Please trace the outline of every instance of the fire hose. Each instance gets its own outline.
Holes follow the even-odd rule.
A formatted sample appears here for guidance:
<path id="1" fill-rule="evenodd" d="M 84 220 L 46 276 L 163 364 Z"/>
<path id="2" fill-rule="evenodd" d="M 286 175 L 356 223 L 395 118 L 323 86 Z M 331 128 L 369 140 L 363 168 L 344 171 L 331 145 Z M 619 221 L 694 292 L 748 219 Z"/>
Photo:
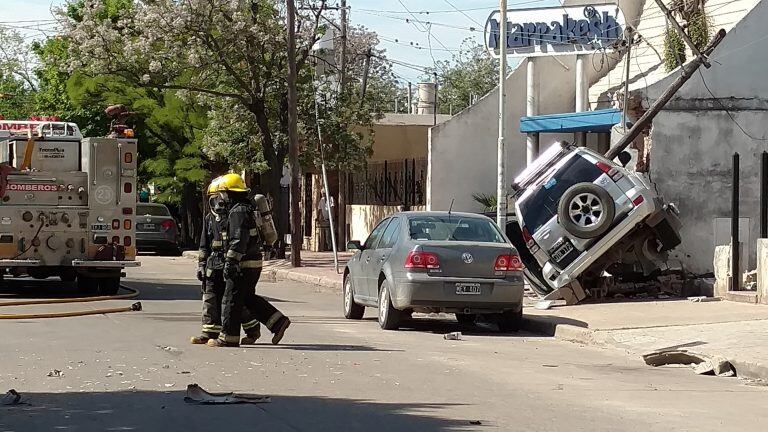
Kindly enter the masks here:
<path id="1" fill-rule="evenodd" d="M 130 306 L 89 310 L 23 314 L 0 314 L 0 320 L 25 319 L 59 318 L 66 317 L 73 317 L 127 312 L 134 311 L 141 311 L 142 307 L 140 302 L 136 302 Z M 110 296 L 103 296 L 36 300 L 25 300 L 4 302 L 0 302 L 0 307 L 35 305 L 63 304 L 70 303 L 84 303 L 111 300 L 131 299 L 140 295 L 140 291 L 136 289 L 122 285 L 120 287 L 130 292 L 129 293 Z"/>

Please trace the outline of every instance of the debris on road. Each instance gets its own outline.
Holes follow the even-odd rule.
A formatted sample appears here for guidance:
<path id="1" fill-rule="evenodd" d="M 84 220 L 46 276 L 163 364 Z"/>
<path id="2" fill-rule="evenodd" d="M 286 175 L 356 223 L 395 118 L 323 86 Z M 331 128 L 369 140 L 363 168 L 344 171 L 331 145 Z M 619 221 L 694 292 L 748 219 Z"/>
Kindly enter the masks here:
<path id="1" fill-rule="evenodd" d="M 450 333 L 444 334 L 444 339 L 447 340 L 462 340 L 462 333 L 460 332 L 452 332 Z"/>
<path id="2" fill-rule="evenodd" d="M 184 399 L 186 403 L 199 404 L 211 404 L 215 405 L 220 404 L 250 404 L 267 403 L 271 402 L 270 396 L 254 395 L 240 395 L 233 393 L 210 393 L 203 389 L 198 384 L 190 384 L 187 388 L 187 393 Z"/>
<path id="3" fill-rule="evenodd" d="M 48 378 L 49 377 L 63 377 L 64 375 L 64 374 L 61 370 L 55 369 L 47 373 Z"/>
<path id="4" fill-rule="evenodd" d="M 470 423 L 468 424 L 473 425 L 482 425 L 482 422 L 478 420 L 473 420 L 468 422 Z"/>
<path id="5" fill-rule="evenodd" d="M 683 350 L 660 350 L 642 356 L 646 364 L 656 367 L 668 365 L 690 365 L 698 375 L 715 375 L 723 377 L 731 377 L 736 376 L 736 372 L 731 363 L 725 358 L 718 356 L 708 356 Z"/>
<path id="6" fill-rule="evenodd" d="M 21 395 L 14 389 L 10 389 L 0 400 L 0 405 L 10 406 L 11 405 L 18 405 L 21 401 Z"/>
<path id="7" fill-rule="evenodd" d="M 692 302 L 712 302 L 721 301 L 721 298 L 717 297 L 696 296 L 692 297 L 688 297 L 687 299 Z"/>
<path id="8" fill-rule="evenodd" d="M 538 302 L 537 302 L 535 306 L 535 309 L 540 310 L 547 310 L 551 308 L 555 301 L 551 300 L 543 300 Z"/>

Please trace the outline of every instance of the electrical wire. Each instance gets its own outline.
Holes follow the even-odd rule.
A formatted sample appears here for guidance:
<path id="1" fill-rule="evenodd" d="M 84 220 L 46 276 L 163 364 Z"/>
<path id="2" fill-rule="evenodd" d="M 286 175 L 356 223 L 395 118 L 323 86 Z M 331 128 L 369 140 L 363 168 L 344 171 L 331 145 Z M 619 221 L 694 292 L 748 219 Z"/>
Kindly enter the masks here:
<path id="1" fill-rule="evenodd" d="M 448 0 L 444 0 L 444 2 L 448 4 L 450 6 L 455 10 L 463 15 L 471 21 L 481 27 L 485 26 L 479 22 L 465 12 L 457 8 L 453 3 Z"/>
<path id="2" fill-rule="evenodd" d="M 759 138 L 755 137 L 746 131 L 744 127 L 739 123 L 728 109 L 712 91 L 708 85 L 701 70 L 697 70 L 704 86 L 707 91 L 718 104 L 721 108 L 728 116 L 731 120 L 745 136 L 755 141 L 768 141 L 768 138 Z"/>

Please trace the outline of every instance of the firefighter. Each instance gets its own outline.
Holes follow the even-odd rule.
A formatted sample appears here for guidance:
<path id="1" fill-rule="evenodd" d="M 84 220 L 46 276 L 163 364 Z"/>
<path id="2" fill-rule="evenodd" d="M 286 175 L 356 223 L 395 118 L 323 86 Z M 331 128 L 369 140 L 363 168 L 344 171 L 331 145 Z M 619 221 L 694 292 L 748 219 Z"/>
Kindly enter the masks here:
<path id="1" fill-rule="evenodd" d="M 190 338 L 192 344 L 206 344 L 209 340 L 218 338 L 221 331 L 221 308 L 225 287 L 225 282 L 223 274 L 227 242 L 227 221 L 228 209 L 225 202 L 216 195 L 216 183 L 221 180 L 221 176 L 212 182 L 208 189 L 210 208 L 211 212 L 206 216 L 200 241 L 197 277 L 203 284 L 203 297 L 202 330 L 201 335 Z M 239 342 L 244 345 L 254 344 L 260 338 L 260 325 L 258 320 L 250 311 L 246 310 L 242 312 L 244 321 L 242 326 L 246 336 Z"/>
<path id="2" fill-rule="evenodd" d="M 272 343 L 277 345 L 283 337 L 291 321 L 261 296 L 256 295 L 255 289 L 262 270 L 262 248 L 264 244 L 260 226 L 260 215 L 253 202 L 248 199 L 249 190 L 240 176 L 236 174 L 226 174 L 217 184 L 219 196 L 229 204 L 228 227 L 229 240 L 223 270 L 226 286 L 222 308 L 222 331 L 218 338 L 209 340 L 207 345 L 215 347 L 239 347 L 239 333 L 242 310 L 245 305 L 273 334 Z"/>

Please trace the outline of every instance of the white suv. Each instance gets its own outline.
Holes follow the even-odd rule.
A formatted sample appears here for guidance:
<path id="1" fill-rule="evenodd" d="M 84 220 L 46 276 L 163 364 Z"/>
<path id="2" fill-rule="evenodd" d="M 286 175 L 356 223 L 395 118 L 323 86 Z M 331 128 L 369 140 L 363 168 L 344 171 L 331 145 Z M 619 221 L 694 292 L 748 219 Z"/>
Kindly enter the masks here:
<path id="1" fill-rule="evenodd" d="M 666 252 L 681 244 L 679 232 L 681 224 L 675 207 L 664 202 L 641 175 L 628 170 L 586 147 L 577 147 L 567 143 L 557 143 L 535 160 L 515 181 L 513 186 L 516 210 L 524 241 L 541 267 L 543 278 L 553 289 L 558 289 L 578 280 L 583 286 L 595 286 L 591 281 L 601 277 L 605 271 L 616 277 L 633 274 L 649 275 L 662 268 L 667 258 Z M 624 152 L 619 158 L 626 164 L 629 154 Z"/>

